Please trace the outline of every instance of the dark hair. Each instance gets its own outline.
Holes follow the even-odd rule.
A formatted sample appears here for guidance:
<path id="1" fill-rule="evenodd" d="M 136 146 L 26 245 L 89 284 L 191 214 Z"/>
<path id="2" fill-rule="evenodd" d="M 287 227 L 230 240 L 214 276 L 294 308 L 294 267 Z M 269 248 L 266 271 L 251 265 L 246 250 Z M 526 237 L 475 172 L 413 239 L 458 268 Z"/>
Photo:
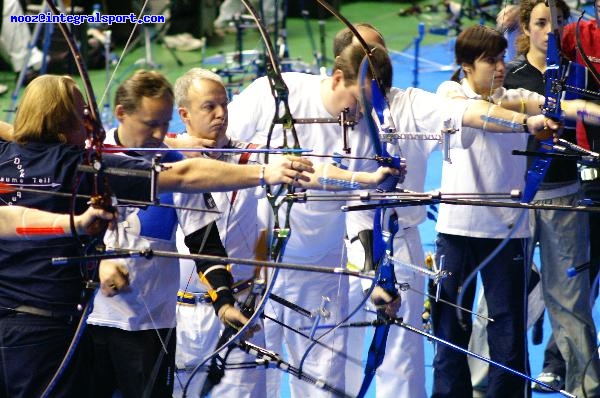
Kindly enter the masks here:
<path id="1" fill-rule="evenodd" d="M 539 4 L 543 3 L 545 4 L 546 0 L 521 0 L 520 7 L 520 23 L 523 30 L 528 27 L 531 20 L 531 14 L 533 9 Z M 530 44 L 530 37 L 522 33 L 521 33 L 516 40 L 516 49 L 518 54 L 526 54 L 529 52 Z M 558 10 L 562 11 L 563 17 L 563 22 L 567 20 L 570 16 L 570 9 L 564 0 L 556 0 L 556 5 Z"/>
<path id="2" fill-rule="evenodd" d="M 496 56 L 503 52 L 507 47 L 507 41 L 499 31 L 489 27 L 481 25 L 474 25 L 467 28 L 460 33 L 456 40 L 455 47 L 455 61 L 459 68 L 452 76 L 451 80 L 460 81 L 460 73 L 463 64 L 473 65 L 477 59 L 490 56 Z"/>
<path id="3" fill-rule="evenodd" d="M 173 101 L 174 95 L 172 86 L 164 76 L 158 72 L 152 71 L 139 70 L 121 84 L 117 89 L 115 96 L 115 105 L 122 105 L 124 111 L 129 114 L 133 113 L 137 111 L 143 97 L 156 98 L 166 98 Z"/>
<path id="4" fill-rule="evenodd" d="M 346 27 L 338 32 L 335 37 L 333 43 L 333 53 L 334 57 L 339 56 L 344 49 L 352 43 L 354 37 L 354 33 L 349 29 L 351 28 Z M 372 25 L 368 23 L 356 23 L 358 24 L 353 24 L 354 28 L 358 30 L 362 28 L 370 29 L 380 37 L 381 44 L 384 47 L 386 47 L 384 38 L 379 31 Z"/>
<path id="5" fill-rule="evenodd" d="M 366 55 L 364 50 L 360 44 L 356 43 L 346 47 L 336 59 L 333 68 L 334 71 L 338 69 L 342 71 L 344 75 L 344 81 L 346 86 L 357 83 L 359 69 L 362 61 Z M 392 66 L 391 61 L 385 49 L 379 45 L 374 43 L 367 43 L 369 49 L 371 49 L 371 59 L 372 65 L 375 69 L 382 90 L 387 93 L 391 87 L 392 81 Z M 370 70 L 369 75 L 372 79 L 372 70 Z"/>

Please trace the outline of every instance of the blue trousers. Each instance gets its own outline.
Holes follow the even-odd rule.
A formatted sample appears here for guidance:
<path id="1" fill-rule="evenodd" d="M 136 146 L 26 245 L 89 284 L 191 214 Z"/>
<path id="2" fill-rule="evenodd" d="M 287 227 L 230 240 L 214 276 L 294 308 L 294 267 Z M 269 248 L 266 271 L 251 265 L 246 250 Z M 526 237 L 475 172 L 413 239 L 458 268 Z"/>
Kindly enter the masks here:
<path id="1" fill-rule="evenodd" d="M 501 364 L 524 373 L 528 373 L 526 325 L 525 321 L 526 307 L 526 243 L 524 239 L 511 239 L 481 272 L 481 277 L 488 306 L 488 314 L 495 322 L 489 322 L 487 328 L 490 359 Z M 453 274 L 442 281 L 441 298 L 455 304 L 460 291 L 466 288 L 463 305 L 468 309 L 472 308 L 475 290 L 475 282 L 463 287 L 463 282 L 468 276 L 500 243 L 500 239 L 475 238 L 444 234 L 439 234 L 437 240 L 436 261 L 440 265 L 440 257 L 444 255 L 444 267 Z M 434 359 L 434 378 L 432 398 L 443 398 L 472 397 L 471 378 L 466 355 L 438 342 Z M 472 328 L 472 315 L 462 312 L 463 323 L 458 320 L 457 309 L 440 301 L 432 304 L 432 319 L 433 331 L 436 336 L 466 349 L 468 344 Z M 529 383 L 525 380 L 491 364 L 489 374 L 489 384 L 486 397 L 509 398 L 521 398 L 530 396 Z"/>

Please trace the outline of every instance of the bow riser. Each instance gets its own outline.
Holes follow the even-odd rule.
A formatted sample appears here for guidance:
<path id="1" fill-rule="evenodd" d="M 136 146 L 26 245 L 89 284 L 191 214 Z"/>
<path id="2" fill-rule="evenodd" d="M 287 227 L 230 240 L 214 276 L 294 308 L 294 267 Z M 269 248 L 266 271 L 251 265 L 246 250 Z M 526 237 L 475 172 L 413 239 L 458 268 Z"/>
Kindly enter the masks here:
<path id="1" fill-rule="evenodd" d="M 545 73 L 545 101 L 542 110 L 544 115 L 560 123 L 564 123 L 564 117 L 561 106 L 561 97 L 564 90 L 564 81 L 563 77 L 567 75 L 567 70 L 568 66 L 563 63 L 560 53 L 557 17 L 556 0 L 549 0 L 548 3 L 550 10 L 552 27 L 552 31 L 548 33 L 548 40 L 546 61 L 547 65 Z M 526 176 L 526 181 L 521 200 L 522 203 L 530 203 L 534 198 L 538 191 L 540 186 L 546 175 L 551 163 L 551 157 L 535 157 L 527 171 Z M 553 137 L 545 140 L 540 141 L 539 152 L 546 153 L 554 153 L 553 142 Z"/>

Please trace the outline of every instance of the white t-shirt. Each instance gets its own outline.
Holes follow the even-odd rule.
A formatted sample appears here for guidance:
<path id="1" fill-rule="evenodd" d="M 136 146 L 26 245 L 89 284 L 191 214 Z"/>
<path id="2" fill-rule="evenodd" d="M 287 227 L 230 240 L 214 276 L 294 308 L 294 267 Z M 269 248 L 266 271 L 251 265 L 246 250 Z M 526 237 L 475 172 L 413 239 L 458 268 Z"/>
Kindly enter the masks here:
<path id="1" fill-rule="evenodd" d="M 256 246 L 261 227 L 257 215 L 258 199 L 264 197 L 264 188 L 259 187 L 255 188 L 242 189 L 232 192 L 216 192 L 211 194 L 221 212 L 221 216 L 217 221 L 220 237 L 229 257 L 250 259 L 254 259 Z M 180 290 L 188 292 L 206 292 L 206 286 L 200 282 L 192 260 L 180 260 L 181 273 Z M 231 271 L 235 281 L 246 280 L 252 277 L 254 269 L 252 266 L 232 264 Z M 225 153 L 218 159 L 225 162 L 239 164 L 241 153 Z M 177 236 L 178 247 L 182 250 L 188 252 L 183 242 L 183 233 L 179 230 Z M 226 147 L 242 149 L 246 148 L 248 144 L 231 141 Z M 248 159 L 247 164 L 255 164 L 260 161 L 257 154 L 251 154 Z M 195 194 L 196 200 L 200 200 L 199 196 Z M 194 206 L 194 202 L 186 204 Z"/>
<path id="2" fill-rule="evenodd" d="M 515 150 L 525 150 L 528 136 L 523 133 L 491 133 L 484 130 L 464 127 L 462 131 L 464 148 L 451 148 L 452 163 L 443 163 L 441 190 L 444 193 L 509 193 L 512 189 L 523 189 L 526 169 L 526 158 L 522 156 L 513 156 L 511 152 Z M 524 210 L 512 208 L 456 205 L 441 204 L 436 229 L 440 233 L 472 237 L 501 239 L 507 236 L 515 225 Z M 438 94 L 445 95 L 458 93 L 470 98 L 482 98 L 474 92 L 465 79 L 461 84 L 451 81 L 443 82 L 438 89 Z M 540 98 L 539 94 L 520 89 L 510 91 L 500 87 L 492 96 L 496 99 L 527 99 L 531 97 Z M 528 219 L 526 213 L 512 236 L 516 238 L 529 237 Z"/>
<path id="3" fill-rule="evenodd" d="M 345 231 L 344 214 L 339 210 L 343 202 L 327 201 L 309 201 L 305 203 L 294 203 L 291 210 L 290 221 L 292 231 L 285 250 L 286 261 L 316 264 L 332 253 L 342 253 L 343 241 Z M 267 79 L 263 77 L 256 80 L 232 100 L 229 106 L 229 118 L 228 135 L 242 141 L 267 144 L 267 136 L 275 110 L 275 104 Z M 325 77 L 298 73 L 283 73 L 284 79 L 289 91 L 289 100 L 290 112 L 294 118 L 329 118 L 339 116 L 329 114 L 325 108 L 321 96 L 321 84 Z M 300 146 L 311 150 L 316 154 L 343 154 L 343 136 L 341 128 L 338 124 L 297 124 L 296 129 Z M 366 133 L 364 122 L 360 122 L 349 133 L 348 138 L 353 156 L 374 156 L 370 139 Z M 373 171 L 378 167 L 375 161 L 353 159 L 346 165 L 350 170 Z M 281 125 L 277 125 L 274 130 L 270 147 L 282 146 L 283 138 Z M 332 163 L 331 158 L 310 158 L 313 163 Z M 280 220 L 285 220 L 285 209 L 280 210 Z M 288 135 L 288 144 L 293 143 L 292 138 Z M 307 190 L 309 195 L 315 191 Z M 318 191 L 320 195 L 326 192 Z"/>
<path id="4" fill-rule="evenodd" d="M 140 258 L 121 259 L 129 271 L 130 287 L 113 297 L 108 297 L 98 292 L 94 299 L 94 308 L 88 319 L 88 324 L 113 327 L 131 331 L 161 328 L 171 328 L 175 326 L 175 316 L 176 296 L 179 285 L 179 264 L 177 259 L 154 257 L 150 259 Z M 163 207 L 151 206 L 146 208 L 128 207 L 121 209 L 117 230 L 106 232 L 105 241 L 107 248 L 115 247 L 140 250 L 150 248 L 156 250 L 176 251 L 175 238 L 175 231 L 178 224 L 182 225 L 190 234 L 218 218 L 220 214 L 188 210 L 179 210 Z M 187 199 L 203 194 L 160 194 L 161 202 L 184 206 Z M 107 133 L 106 144 L 115 144 L 115 128 Z"/>
<path id="5" fill-rule="evenodd" d="M 450 137 L 452 147 L 460 144 L 455 144 L 459 139 L 463 113 L 468 105 L 467 101 L 453 101 L 432 93 L 416 88 L 409 88 L 405 90 L 393 88 L 388 96 L 390 109 L 394 125 L 398 133 L 428 133 L 439 134 L 445 126 L 445 122 L 449 120 L 449 126 L 460 131 Z M 404 182 L 398 187 L 417 192 L 424 192 L 428 156 L 435 150 L 440 150 L 442 145 L 437 141 L 408 139 L 400 141 L 399 145 L 403 156 L 407 161 L 407 172 Z M 423 206 L 411 206 L 395 208 L 399 218 L 400 227 L 409 227 L 416 226 L 425 220 L 427 209 Z"/>

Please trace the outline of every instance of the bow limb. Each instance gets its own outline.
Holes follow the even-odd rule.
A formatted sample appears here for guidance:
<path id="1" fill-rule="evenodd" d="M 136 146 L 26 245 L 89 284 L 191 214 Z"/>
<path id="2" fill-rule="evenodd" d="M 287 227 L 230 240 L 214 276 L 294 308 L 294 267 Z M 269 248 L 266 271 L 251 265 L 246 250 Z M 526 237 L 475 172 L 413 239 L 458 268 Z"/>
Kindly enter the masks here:
<path id="1" fill-rule="evenodd" d="M 375 284 L 383 289 L 394 299 L 398 298 L 399 294 L 396 288 L 396 282 L 393 265 L 390 258 L 393 254 L 393 239 L 398 230 L 398 219 L 394 211 L 387 218 L 387 224 L 384 230 L 383 223 L 386 216 L 386 209 L 378 208 L 374 214 L 373 237 L 373 256 L 374 262 L 377 266 Z M 385 103 L 384 96 L 376 80 L 371 81 L 371 86 L 367 84 L 367 74 L 369 67 L 368 58 L 366 55 L 360 66 L 359 74 L 360 96 L 360 101 L 368 128 L 369 133 L 379 160 L 380 165 L 391 162 L 393 167 L 400 167 L 400 159 L 396 157 L 392 158 L 380 138 L 380 130 L 373 117 L 373 110 L 380 122 L 383 122 L 381 106 Z M 358 394 L 359 398 L 365 397 L 377 369 L 383 362 L 390 324 L 385 321 L 390 320 L 383 310 L 379 310 L 377 315 L 378 319 L 383 321 L 383 325 L 376 326 L 373 338 L 369 348 L 364 374 L 365 375 Z M 394 191 L 399 180 L 399 176 L 389 176 L 376 188 L 380 192 L 389 192 Z"/>
<path id="2" fill-rule="evenodd" d="M 96 100 L 87 69 L 85 66 L 82 55 L 75 40 L 73 35 L 65 22 L 58 22 L 58 25 L 66 41 L 70 51 L 74 59 L 79 75 L 80 75 L 88 104 L 91 122 L 93 123 L 93 130 L 91 131 L 92 149 L 101 152 L 102 145 L 105 135 L 104 129 L 100 121 L 99 112 Z M 60 12 L 52 0 L 46 0 L 46 4 L 54 15 L 60 15 Z"/>
<path id="3" fill-rule="evenodd" d="M 59 22 L 58 24 L 61 31 L 74 58 L 75 63 L 83 83 L 85 93 L 88 103 L 88 107 L 87 111 L 89 116 L 85 122 L 92 148 L 88 154 L 88 161 L 93 162 L 101 162 L 101 155 L 102 142 L 104 138 L 104 131 L 99 120 L 99 114 L 93 91 L 87 70 L 84 65 L 82 55 L 78 48 L 74 38 L 71 32 L 64 22 Z M 84 332 L 87 318 L 91 309 L 91 298 L 95 292 L 86 296 L 87 302 L 70 344 L 61 363 L 50 381 L 44 390 L 41 396 L 46 397 L 50 396 L 60 378 L 66 369 Z M 54 15 L 60 15 L 60 12 L 52 0 L 46 0 L 46 4 Z M 71 214 L 71 225 L 74 225 L 74 208 Z M 91 125 L 92 129 L 89 129 L 87 123 Z M 76 192 L 72 193 L 75 197 Z"/>
<path id="4" fill-rule="evenodd" d="M 283 145 L 284 149 L 289 147 L 288 138 L 288 131 L 291 135 L 293 149 L 300 149 L 299 142 L 288 100 L 289 96 L 289 90 L 282 76 L 280 65 L 275 54 L 274 48 L 266 28 L 262 22 L 257 11 L 248 0 L 241 1 L 250 13 L 256 24 L 264 44 L 268 60 L 266 67 L 267 77 L 275 103 L 275 113 L 268 133 L 266 147 L 270 149 L 274 127 L 278 124 L 282 125 Z M 272 208 L 274 220 L 274 234 L 270 244 L 270 256 L 275 261 L 281 261 L 286 244 L 290 236 L 290 215 L 292 203 L 284 198 L 286 189 L 293 192 L 293 188 L 282 186 L 274 193 L 269 185 L 266 185 L 267 197 Z M 284 225 L 280 228 L 279 215 L 279 210 L 283 204 L 287 204 L 285 215 Z M 265 163 L 268 163 L 268 153 L 265 153 Z"/>
<path id="5" fill-rule="evenodd" d="M 288 102 L 288 89 L 282 77 L 280 67 L 271 41 L 267 30 L 260 18 L 258 13 L 248 0 L 242 0 L 242 2 L 254 20 L 265 47 L 267 58 L 266 68 L 267 76 L 275 103 L 275 115 L 268 134 L 267 143 L 269 149 L 273 131 L 276 124 L 281 124 L 283 128 L 284 147 L 287 147 L 287 131 L 291 131 L 294 149 L 300 148 Z M 204 358 L 191 374 L 183 390 L 183 396 L 185 397 L 192 380 L 202 366 L 220 353 L 229 351 L 233 344 L 237 341 L 243 339 L 244 335 L 260 316 L 272 290 L 279 271 L 278 269 L 273 269 L 267 287 L 257 285 L 257 280 L 253 282 L 251 289 L 260 289 L 260 293 L 252 291 L 251 295 L 257 295 L 262 292 L 262 297 L 254 308 L 246 308 L 245 314 L 248 318 L 246 324 L 236 331 L 229 328 L 227 339 L 221 339 L 213 352 Z M 270 258 L 277 262 L 281 261 L 285 247 L 290 235 L 289 215 L 291 210 L 291 202 L 287 203 L 286 221 L 282 229 L 279 225 L 278 210 L 285 201 L 277 201 L 284 192 L 283 186 L 275 193 L 271 192 L 271 187 L 267 185 L 267 197 L 273 209 L 274 221 L 274 236 L 269 244 L 270 248 L 269 253 Z M 268 163 L 268 151 L 265 155 L 265 163 Z M 279 113 L 283 107 L 283 115 Z M 207 390 L 211 386 L 205 385 Z"/>
<path id="6" fill-rule="evenodd" d="M 87 101 L 87 105 L 84 116 L 84 124 L 88 135 L 89 147 L 87 153 L 87 162 L 94 167 L 96 171 L 94 179 L 94 194 L 90 201 L 93 206 L 114 210 L 109 187 L 106 179 L 99 176 L 102 171 L 102 154 L 103 144 L 105 137 L 105 132 L 100 119 L 100 114 L 89 75 L 84 63 L 82 55 L 70 30 L 65 22 L 59 22 L 58 25 L 66 41 L 70 51 L 74 59 L 77 69 L 82 80 L 83 87 Z M 54 15 L 60 15 L 60 12 L 52 0 L 46 0 L 46 4 Z"/>

